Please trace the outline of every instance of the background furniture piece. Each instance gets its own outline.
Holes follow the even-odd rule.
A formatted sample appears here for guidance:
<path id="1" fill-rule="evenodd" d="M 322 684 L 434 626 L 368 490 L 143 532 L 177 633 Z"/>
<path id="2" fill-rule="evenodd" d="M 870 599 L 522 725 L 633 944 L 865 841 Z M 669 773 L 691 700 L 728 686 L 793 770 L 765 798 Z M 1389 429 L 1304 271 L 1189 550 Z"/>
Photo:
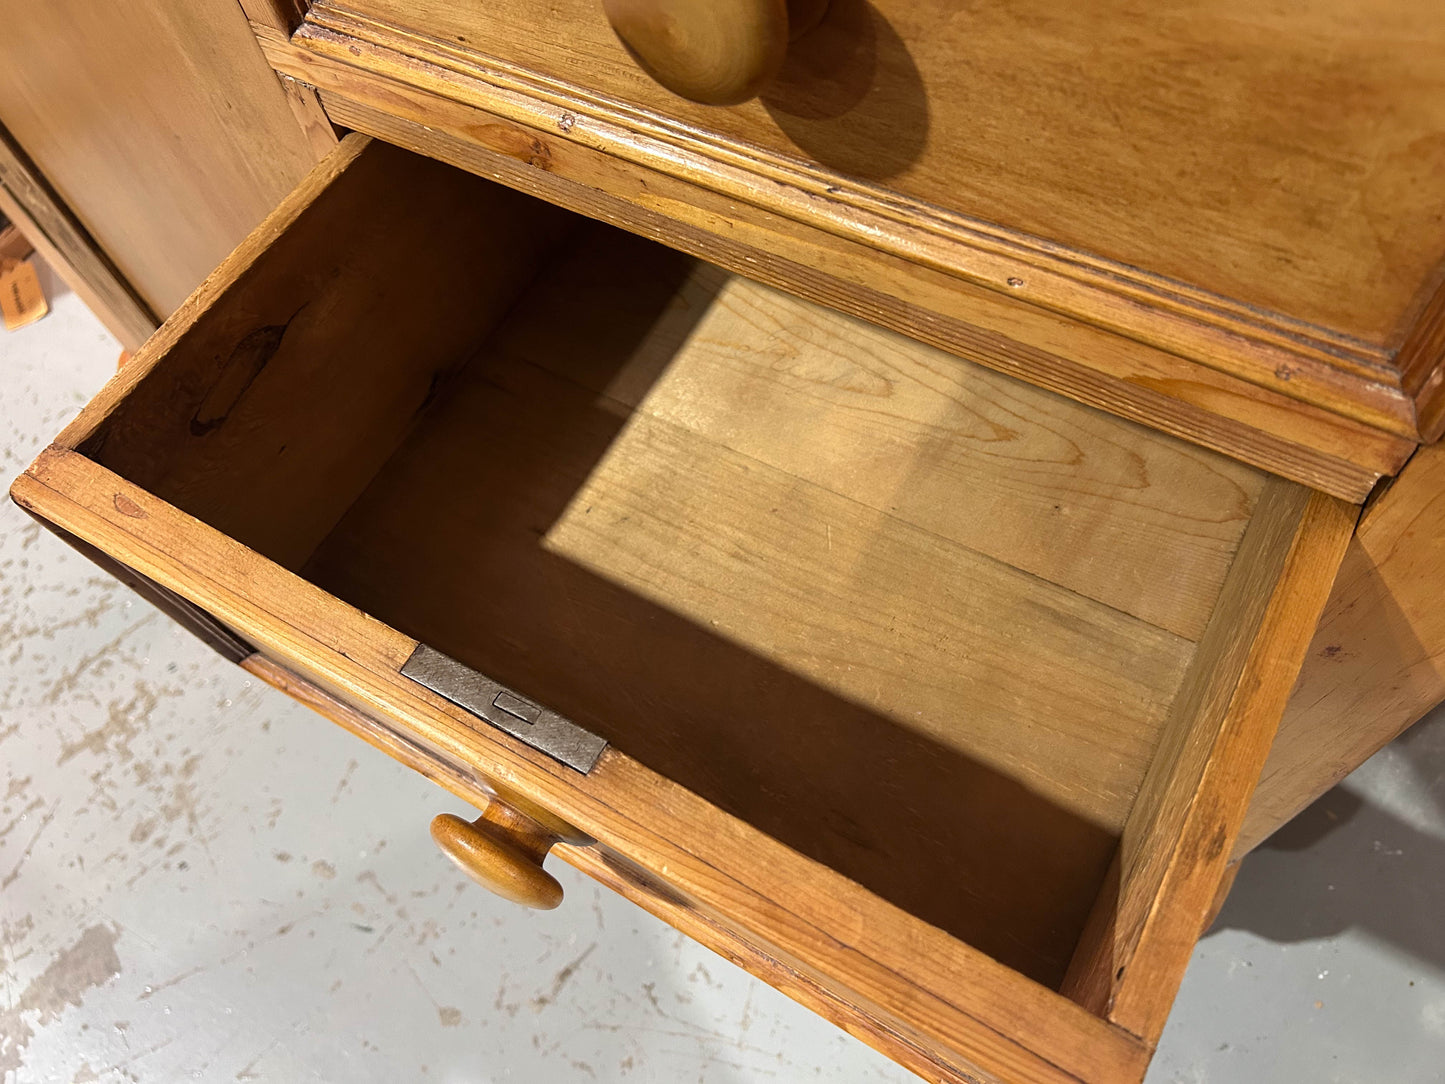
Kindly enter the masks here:
<path id="1" fill-rule="evenodd" d="M 159 317 L 167 316 L 336 141 L 311 97 L 277 80 L 260 58 L 242 12 L 229 0 L 155 4 L 127 1 L 99 6 L 77 3 L 31 5 L 5 0 L 0 9 L 5 36 L 0 48 L 0 122 L 12 148 L 19 148 L 128 287 L 138 304 Z M 137 345 L 132 318 L 119 325 L 125 346 Z"/>
<path id="2" fill-rule="evenodd" d="M 136 349 L 157 328 L 159 321 L 56 195 L 26 155 L 0 129 L 0 210 L 13 221 L 69 286 L 76 292 L 126 349 Z"/>
<path id="3" fill-rule="evenodd" d="M 1063 772 L 1008 736 L 1043 717 L 1077 738 L 1101 725 L 1075 704 L 1013 709 L 1005 653 L 902 665 L 873 707 L 888 714 L 899 692 L 937 672 L 997 690 L 978 731 L 944 729 L 1003 778 L 959 764 L 982 787 L 1023 780 L 1070 817 L 995 790 L 1010 822 L 903 818 L 883 834 L 841 806 L 813 837 L 737 795 L 788 761 L 724 729 L 710 754 L 742 759 L 733 784 L 690 761 L 666 714 L 624 731 L 627 656 L 610 655 L 599 686 L 562 685 L 546 665 L 478 641 L 530 608 L 525 589 L 475 627 L 453 615 L 457 582 L 396 575 L 378 579 L 343 554 L 384 553 L 394 507 L 425 532 L 410 544 L 474 544 L 478 523 L 434 518 L 485 457 L 474 416 L 499 376 L 467 352 L 495 338 L 515 352 L 546 323 L 495 319 L 515 302 L 570 308 L 606 297 L 606 281 L 570 257 L 576 218 L 353 141 L 308 177 L 14 491 L 34 511 L 145 575 L 136 581 L 254 670 L 469 797 L 561 822 L 574 838 L 558 852 L 928 1075 L 987 1071 L 1018 1079 L 1123 1079 L 1141 1074 L 1194 938 L 1228 880 L 1227 863 L 1441 696 L 1428 611 L 1394 575 L 1429 561 L 1434 470 L 1422 452 L 1371 505 L 1347 554 L 1356 502 L 1438 428 L 1440 195 L 1425 185 L 1441 125 L 1428 17 L 1381 5 L 1379 34 L 1341 23 L 1321 5 L 1280 26 L 1220 6 L 1187 27 L 1206 57 L 1237 57 L 1239 67 L 1205 64 L 1187 94 L 1152 80 L 1178 62 L 1184 15 L 1119 11 L 1140 33 L 1104 42 L 1055 8 L 1035 27 L 962 25 L 942 6 L 836 4 L 774 98 L 718 112 L 670 99 L 635 70 L 590 4 L 567 9 L 561 39 L 527 23 L 530 12 L 248 7 L 258 39 L 281 73 L 316 86 L 332 119 L 707 260 L 673 272 L 723 291 L 698 294 L 663 275 L 660 298 L 715 323 L 734 310 L 771 313 L 761 340 L 729 330 L 724 355 L 763 356 L 801 326 L 842 347 L 790 346 L 801 379 L 823 364 L 920 395 L 901 409 L 895 455 L 906 470 L 877 479 L 915 505 L 856 528 L 867 556 L 950 496 L 930 442 L 970 444 L 964 420 L 1015 400 L 999 448 L 1067 433 L 1078 458 L 1048 458 L 1054 520 L 1026 456 L 973 457 L 956 484 L 981 484 L 954 542 L 1084 600 L 1123 611 L 1155 642 L 1124 717 L 1137 752 L 1103 775 L 1076 757 Z M 834 427 L 855 408 L 845 394 L 817 421 L 810 449 L 797 388 L 770 397 L 706 367 L 657 317 L 660 346 L 618 345 L 622 386 L 596 385 L 635 426 L 702 425 L 699 448 L 742 449 L 798 479 L 839 451 L 866 493 L 875 446 Z M 622 750 L 580 781 L 406 682 L 409 633 L 494 661 L 599 721 Z M 1008 871 L 993 848 L 1011 832 L 1073 846 L 1060 912 L 1001 927 L 1036 868 Z M 994 902 L 943 920 L 925 897 L 878 899 L 879 886 L 944 855 L 984 873 Z M 1089 96 L 1008 97 L 990 60 L 1016 39 L 1033 49 L 1010 69 L 1057 71 L 1049 58 L 1087 44 Z M 571 555 L 697 619 L 712 611 L 683 587 L 707 562 L 667 587 L 608 564 L 584 531 Z M 1003 585 L 965 632 L 985 644 L 1042 603 Z M 1020 657 L 1082 676 L 1086 655 L 1037 623 Z M 1411 683 L 1378 717 L 1355 720 L 1337 707 L 1365 682 L 1394 683 Z M 713 529 L 705 501 L 662 514 L 663 475 L 628 515 Z M 940 402 L 928 379 L 869 369 L 856 342 L 961 384 Z M 863 692 L 771 642 L 753 648 L 855 699 Z M 858 54 L 872 48 L 871 83 L 840 90 L 824 61 Z M 1292 45 L 1273 85 L 1238 80 L 1280 40 Z M 597 258 L 626 267 L 673 258 L 606 239 Z M 671 417 L 656 363 L 699 392 Z M 416 278 L 387 279 L 401 239 L 424 254 Z M 1351 78 L 1311 75 L 1325 46 L 1351 56 Z M 745 549 L 770 536 L 762 510 L 740 510 Z M 952 557 L 892 559 L 895 585 Z M 394 315 L 425 313 L 429 345 L 392 353 L 415 332 Z M 839 842 L 862 837 L 887 858 L 873 873 Z M 990 102 L 998 111 L 961 132 L 955 102 Z M 987 170 L 979 169 L 979 130 L 1011 137 Z M 808 537 L 795 523 L 769 561 L 790 561 Z M 698 648 L 672 670 L 693 681 L 714 657 Z M 611 454 L 626 476 L 649 462 L 624 441 Z M 875 784 L 886 794 L 908 793 L 896 758 Z M 351 393 L 332 404 L 333 364 L 345 357 Z M 546 447 L 547 411 L 513 446 Z M 282 95 L 313 119 L 311 91 L 291 82 Z M 1079 102 L 1108 107 L 1111 124 L 1079 123 Z M 833 605 L 815 627 L 849 630 L 849 609 Z M 350 601 L 396 627 L 352 625 Z M 1260 788 L 1249 798 L 1281 713 L 1285 719 Z M 924 126 L 899 123 L 921 87 Z M 589 450 L 559 442 L 560 462 L 586 462 Z M 1202 486 L 1204 474 L 1230 479 L 1236 498 Z M 1330 125 L 1313 121 L 1321 98 L 1341 106 Z M 593 613 L 606 620 L 623 602 L 604 592 Z M 1078 824 L 1103 830 L 1096 847 L 1079 847 Z M 750 294 L 734 271 L 785 291 Z M 1105 688 L 1126 671 L 1094 658 Z M 884 765 L 909 745 L 890 730 Z M 1381 155 L 1370 134 L 1413 150 Z M 859 941 L 849 914 L 876 916 Z M 1341 252 L 1365 235 L 1395 243 Z M 493 479 L 527 494 L 526 474 Z M 264 556 L 237 564 L 234 541 Z M 897 642 L 926 661 L 918 635 Z"/>

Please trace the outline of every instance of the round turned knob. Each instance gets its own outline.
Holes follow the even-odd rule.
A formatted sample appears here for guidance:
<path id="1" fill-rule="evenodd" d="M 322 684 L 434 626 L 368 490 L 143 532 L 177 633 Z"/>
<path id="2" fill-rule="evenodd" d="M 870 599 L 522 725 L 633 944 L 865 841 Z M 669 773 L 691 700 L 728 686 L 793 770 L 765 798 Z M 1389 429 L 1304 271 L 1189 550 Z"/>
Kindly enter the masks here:
<path id="1" fill-rule="evenodd" d="M 473 879 L 500 897 L 536 909 L 552 909 L 560 905 L 563 895 L 561 884 L 543 869 L 542 861 L 559 836 L 500 801 L 493 801 L 477 819 L 471 822 L 451 814 L 437 815 L 430 824 L 431 836 L 442 852 Z"/>
<path id="2" fill-rule="evenodd" d="M 789 41 L 812 28 L 821 19 L 829 0 L 603 0 L 604 11 L 615 32 L 642 68 L 664 87 L 690 100 L 713 105 L 737 104 L 756 96 L 782 65 Z"/>

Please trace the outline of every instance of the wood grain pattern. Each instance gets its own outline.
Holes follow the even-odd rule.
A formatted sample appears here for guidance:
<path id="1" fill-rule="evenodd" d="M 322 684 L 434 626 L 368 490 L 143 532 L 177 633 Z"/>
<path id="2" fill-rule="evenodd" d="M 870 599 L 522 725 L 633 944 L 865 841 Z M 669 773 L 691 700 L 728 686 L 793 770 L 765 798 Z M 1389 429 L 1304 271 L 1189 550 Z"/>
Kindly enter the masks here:
<path id="1" fill-rule="evenodd" d="M 470 367 L 322 546 L 304 573 L 337 596 L 564 713 L 668 777 L 1012 964 L 1045 980 L 1060 973 L 1152 747 L 1154 734 L 1190 651 L 1186 643 L 671 426 L 642 416 L 618 431 L 625 409 L 521 366 L 501 364 Z"/>
<path id="2" fill-rule="evenodd" d="M 555 141 L 543 132 L 504 122 L 499 117 L 332 63 L 270 39 L 267 51 L 323 87 L 323 99 L 337 121 L 455 164 L 588 215 L 665 242 L 728 269 L 889 327 L 981 364 L 1352 500 L 1362 501 L 1380 475 L 1394 472 L 1414 447 L 1412 443 L 1125 338 L 1017 305 L 948 275 L 776 217 L 747 221 L 736 217 L 736 203 L 662 174 L 649 174 L 640 186 L 636 169 L 587 147 Z M 384 104 L 383 110 L 331 92 L 334 85 Z"/>
<path id="3" fill-rule="evenodd" d="M 1354 526 L 1355 508 L 1278 480 L 1266 486 L 1257 513 L 1245 535 L 1215 613 L 1168 720 L 1160 747 L 1127 821 L 1119 849 L 1116 892 L 1101 895 L 1063 988 L 1071 996 L 1152 1045 L 1157 1041 L 1182 974 L 1222 877 L 1275 729 Z"/>
<path id="4" fill-rule="evenodd" d="M 848 423 L 877 413 L 873 395 L 813 406 L 808 447 L 835 458 L 814 484 L 790 472 L 776 413 L 800 391 L 795 381 L 730 387 L 706 344 L 712 335 L 750 335 L 751 351 L 768 358 L 780 343 L 807 371 L 837 365 L 841 340 L 869 340 L 903 373 L 928 361 L 926 347 L 846 324 L 836 315 L 740 282 L 746 304 L 708 323 L 709 289 L 678 293 L 692 260 L 597 226 L 570 259 L 548 270 L 487 347 L 506 363 L 457 378 L 410 446 L 378 479 L 305 568 L 338 595 L 579 717 L 702 793 L 858 877 L 1023 969 L 1051 981 L 1060 975 L 1191 649 L 1187 640 L 1123 615 L 1130 577 L 1157 582 L 1152 562 L 1200 570 L 1194 590 L 1214 594 L 1259 480 L 1251 473 L 1026 388 L 1043 424 L 1014 408 L 1008 430 L 984 424 L 986 455 L 933 479 L 975 414 L 1008 394 L 997 378 L 946 359 L 942 393 L 919 382 L 894 420 L 894 481 L 872 474 L 880 441 L 848 437 Z M 249 241 L 162 338 L 143 384 L 120 380 L 65 437 L 96 426 L 78 447 L 256 550 L 297 569 L 395 447 L 437 382 L 490 331 L 490 321 L 532 272 L 559 210 L 535 203 L 536 221 L 510 210 L 518 198 L 436 164 L 356 137 Z M 1071 477 L 1097 490 L 1094 509 L 1067 540 L 1127 570 L 1105 607 L 1009 566 L 1041 563 L 1046 539 L 1016 531 L 983 556 L 938 531 L 971 518 L 967 499 L 944 521 L 932 506 L 968 479 L 1006 494 L 1038 484 L 1049 439 L 1062 426 L 1069 442 L 1049 488 L 1062 503 Z M 682 350 L 647 417 L 580 492 L 628 409 L 533 368 L 547 367 L 604 381 L 608 357 L 634 394 L 683 329 L 658 315 L 689 310 L 699 350 Z M 423 283 L 429 341 L 401 350 L 363 316 L 407 309 L 384 274 L 397 235 L 427 238 L 441 283 Z M 714 443 L 711 424 L 677 390 L 696 383 L 770 421 L 737 451 Z M 548 552 L 536 547 L 535 527 L 590 499 L 627 529 L 574 542 L 560 519 Z M 305 302 L 322 314 L 292 341 L 287 327 L 263 359 L 237 350 Z M 989 875 L 963 899 L 930 877 L 900 879 L 897 869 L 929 870 L 942 860 Z M 848 757 L 825 775 L 807 767 L 824 731 L 851 735 Z M 573 660 L 561 681 L 513 646 L 545 642 Z M 773 744 L 773 784 L 737 783 L 765 753 L 739 758 L 752 740 Z M 1150 501 L 1160 506 L 1145 536 L 1127 543 L 1108 524 L 1132 525 Z M 738 310 L 800 325 L 788 338 L 737 320 Z M 981 834 L 966 827 L 986 808 L 1009 809 L 1008 823 Z M 710 533 L 757 557 L 741 566 L 704 544 Z M 464 275 L 485 241 L 507 256 Z M 1173 498 L 1139 496 L 1154 467 Z M 365 207 L 371 226 L 324 245 Z M 922 529 L 899 512 L 899 501 L 933 520 Z M 605 272 L 624 283 L 622 292 L 591 289 Z M 522 463 L 489 452 L 495 446 L 527 449 Z M 974 780 L 959 810 L 958 772 Z M 1038 876 L 1052 877 L 1053 893 L 1036 893 Z M 314 281 L 332 292 L 307 302 Z M 1023 451 L 1002 452 L 1017 431 Z"/>
<path id="5" fill-rule="evenodd" d="M 0 128 L 0 211 L 19 227 L 28 240 L 125 348 L 134 351 L 157 328 L 159 321 L 60 200 L 4 130 Z"/>
<path id="6" fill-rule="evenodd" d="M 319 160 L 334 149 L 340 137 L 338 132 L 329 121 L 315 89 L 287 76 L 278 76 L 289 108 L 315 156 Z"/>
<path id="7" fill-rule="evenodd" d="M 239 5 L 251 22 L 266 26 L 282 33 L 289 34 L 298 27 L 304 18 L 308 4 L 307 0 L 238 0 Z"/>
<path id="8" fill-rule="evenodd" d="M 1056 0 L 1010 9 L 961 11 L 944 0 L 875 0 L 866 16 L 839 0 L 832 19 L 853 35 L 874 37 L 836 60 L 873 63 L 852 101 L 829 100 L 823 87 L 726 110 L 703 109 L 660 93 L 620 48 L 595 2 L 571 0 L 544 11 L 520 0 L 462 6 L 438 0 L 322 0 L 311 8 L 310 25 L 327 26 L 332 9 L 354 13 L 376 38 L 389 26 L 416 31 L 437 48 L 448 42 L 454 64 L 485 55 L 558 88 L 571 84 L 586 96 L 755 148 L 760 156 L 810 160 L 857 180 L 885 178 L 892 193 L 1090 253 L 1371 343 L 1384 343 L 1407 326 L 1401 319 L 1445 254 L 1445 200 L 1425 182 L 1445 168 L 1445 76 L 1437 62 L 1445 43 L 1445 16 L 1405 0 L 1372 0 L 1368 7 L 1332 0 L 1265 15 L 1244 0 L 1212 0 L 1208 5 L 1141 5 L 1118 0 L 1084 9 Z"/>
<path id="9" fill-rule="evenodd" d="M 1125 615 L 1164 568 L 1191 583 L 1176 624 L 1203 619 L 1260 482 L 1253 473 L 1028 388 L 1003 425 L 970 419 L 1011 404 L 1002 379 L 749 283 L 714 307 L 715 273 L 683 290 L 692 260 L 598 226 L 516 304 L 483 353 L 499 364 L 474 365 L 444 388 L 413 439 L 356 501 L 447 373 L 472 351 L 535 268 L 563 213 L 472 177 L 357 137 L 237 253 L 156 346 L 167 351 L 119 401 L 110 389 L 68 435 L 96 426 L 79 447 L 176 506 L 294 569 L 327 537 L 306 572 L 343 599 L 552 704 L 707 797 L 1046 982 L 1061 975 L 1192 648 L 1186 639 Z M 878 473 L 877 396 L 846 395 L 801 408 L 797 427 L 780 424 L 815 372 L 837 392 L 870 386 L 864 369 L 837 371 L 844 341 L 870 345 L 910 387 L 906 407 L 890 415 L 893 473 Z M 1050 500 L 1080 508 L 1079 526 L 1007 533 L 988 541 L 963 523 L 1041 484 Z M 1122 579 L 1087 581 L 1085 560 L 1062 577 L 1110 596 L 1105 606 L 1039 578 L 1051 541 L 1106 555 Z M 792 379 L 736 384 L 717 364 L 717 335 L 730 356 L 793 357 Z M 397 235 L 427 249 L 430 280 L 385 276 Z M 641 396 L 645 415 L 623 430 L 627 403 L 586 391 L 566 375 Z M 765 423 L 729 448 L 719 418 L 750 411 Z M 367 321 L 424 309 L 429 338 Z M 968 483 L 986 495 L 939 517 L 934 506 Z M 950 864 L 970 887 L 963 895 L 926 871 Z M 560 673 L 527 645 L 542 643 L 575 662 Z M 671 361 L 654 406 L 639 382 Z M 810 758 L 830 746 L 847 750 L 825 773 Z M 270 334 L 265 358 L 242 349 L 259 327 Z M 931 362 L 946 374 L 940 391 L 919 376 Z M 565 516 L 578 503 L 597 505 L 596 516 Z M 955 462 L 976 429 L 981 450 Z M 624 287 L 608 292 L 593 284 L 608 273 Z M 1091 490 L 1092 511 L 1064 491 Z M 342 231 L 366 207 L 368 228 Z"/>
<path id="10" fill-rule="evenodd" d="M 239 281 L 249 274 L 266 253 L 271 242 L 288 231 L 337 178 L 349 170 L 371 141 L 363 135 L 343 141 L 333 152 L 316 164 L 251 233 L 206 277 L 182 306 L 172 313 L 127 366 L 118 371 L 59 434 L 54 443 L 60 447 L 73 448 L 85 440 L 92 439 L 139 384 Z"/>
<path id="11" fill-rule="evenodd" d="M 752 458 L 1185 637 L 1200 637 L 1263 480 L 1254 470 L 971 365 L 860 320 L 826 310 L 616 231 L 595 226 L 533 286 L 511 318 L 500 350 Z M 618 314 L 637 311 L 645 296 L 661 313 L 644 328 Z M 566 308 L 566 323 L 548 316 Z"/>
<path id="12" fill-rule="evenodd" d="M 98 5 L 71 0 L 40 4 L 6 0 L 0 5 L 0 120 L 151 309 L 162 316 L 168 315 L 314 164 L 318 155 L 298 127 L 275 76 L 259 53 L 245 18 L 233 0 L 203 0 L 162 4 L 125 0 Z"/>
<path id="13" fill-rule="evenodd" d="M 86 444 L 87 453 L 285 565 L 298 567 L 400 441 L 436 386 L 479 344 L 535 270 L 567 221 L 563 212 L 433 162 L 380 144 L 363 153 L 368 141 L 358 137 L 302 187 L 280 218 L 254 232 L 176 317 L 155 349 L 166 355 L 143 385 L 118 377 L 125 392 L 101 396 L 105 419 Z M 231 473 L 240 462 L 265 463 L 266 469 Z M 221 289 L 228 304 L 210 305 Z"/>
<path id="14" fill-rule="evenodd" d="M 1234 853 L 1242 856 L 1445 698 L 1445 607 L 1441 606 L 1440 575 L 1445 566 L 1445 447 L 1422 448 L 1383 495 L 1369 506 L 1348 549 L 1284 715 Z"/>
<path id="15" fill-rule="evenodd" d="M 108 551 L 163 585 L 187 596 L 288 665 L 299 667 L 364 711 L 398 722 L 415 739 L 536 800 L 610 847 L 633 879 L 667 890 L 673 914 L 686 901 L 702 915 L 682 925 L 697 928 L 720 913 L 768 952 L 761 977 L 784 977 L 787 992 L 818 998 L 866 1035 L 877 1023 L 915 1037 L 932 1075 L 944 1080 L 997 1076 L 1011 1081 L 1140 1080 L 1147 1062 L 1147 1047 L 1068 1000 L 1027 979 L 737 821 L 613 750 L 584 778 L 493 730 L 479 731 L 464 711 L 398 675 L 415 643 L 72 452 L 48 451 L 11 489 L 16 501 Z M 757 966 L 758 953 L 729 937 L 738 962 Z M 117 493 L 140 514 L 117 511 Z"/>
<path id="16" fill-rule="evenodd" d="M 1403 0 L 1375 0 L 1365 21 L 1339 2 L 1268 19 L 1240 0 L 1219 0 L 1202 9 L 1116 3 L 1103 11 L 1047 2 L 985 14 L 936 2 L 839 3 L 795 59 L 794 82 L 766 101 L 723 110 L 691 106 L 654 87 L 613 38 L 597 6 L 582 0 L 546 12 L 520 3 L 477 7 L 389 0 L 353 0 L 345 6 L 317 3 L 295 38 L 301 47 L 414 84 L 473 85 L 475 104 L 546 132 L 570 115 L 562 138 L 604 148 L 640 166 L 690 178 L 755 208 L 779 213 L 952 272 L 1004 294 L 1143 339 L 1258 384 L 1405 432 L 1416 414 L 1394 360 L 1432 287 L 1445 250 L 1441 195 L 1427 180 L 1445 161 L 1438 54 L 1445 21 Z M 545 20 L 561 17 L 570 30 L 564 45 L 546 32 Z M 1318 124 L 1320 102 L 1330 102 L 1331 125 Z"/>

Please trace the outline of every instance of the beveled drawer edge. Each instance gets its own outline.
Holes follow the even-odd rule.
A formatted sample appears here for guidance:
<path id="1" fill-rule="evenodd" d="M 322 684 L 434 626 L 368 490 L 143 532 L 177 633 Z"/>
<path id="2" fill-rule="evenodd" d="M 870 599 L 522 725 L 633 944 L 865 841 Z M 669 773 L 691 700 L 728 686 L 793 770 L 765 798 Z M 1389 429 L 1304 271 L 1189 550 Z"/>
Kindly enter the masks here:
<path id="1" fill-rule="evenodd" d="M 599 183 L 590 186 L 451 133 L 453 128 L 485 127 L 486 114 L 459 103 L 432 104 L 428 124 L 399 114 L 405 108 L 421 116 L 423 104 L 409 102 L 407 87 L 391 83 L 387 111 L 324 85 L 320 93 L 338 122 L 591 217 L 651 238 L 751 278 L 889 328 L 973 362 L 1170 435 L 1207 447 L 1355 503 L 1363 501 L 1381 475 L 1395 472 L 1415 448 L 1414 443 L 1261 389 L 1244 390 L 1227 375 L 1131 341 L 1114 339 L 1107 350 L 1085 364 L 940 313 L 905 304 L 856 281 L 844 281 L 753 247 L 748 237 L 722 237 L 650 210 L 650 203 L 693 200 L 704 218 L 719 213 L 702 190 L 670 192 L 650 181 L 647 205 L 616 196 Z M 811 264 L 846 264 L 849 258 L 830 249 Z M 899 265 L 897 279 L 935 275 L 926 269 Z M 1113 338 L 1099 329 L 1077 329 L 1095 339 Z"/>
<path id="2" fill-rule="evenodd" d="M 749 917 L 742 928 L 825 977 L 847 972 L 848 999 L 876 1006 L 880 1017 L 951 1054 L 937 1068 L 963 1061 L 1009 1067 L 1010 1078 L 1025 1081 L 1136 1081 L 1142 1078 L 1152 1046 L 1056 993 L 1014 972 L 719 811 L 611 749 L 593 772 L 585 778 L 503 734 L 481 732 L 455 705 L 401 677 L 398 669 L 416 644 L 69 449 L 51 448 L 15 482 L 11 492 L 18 504 L 108 552 L 162 585 L 193 601 L 276 657 L 294 657 L 328 684 L 345 690 L 366 712 L 406 719 L 425 743 L 555 813 L 640 867 L 656 872 L 700 908 Z M 659 824 L 649 828 L 626 811 L 642 807 Z M 846 937 L 835 927 L 838 915 L 857 915 Z M 746 881 L 727 871 L 737 861 L 750 871 Z M 702 838 L 702 852 L 679 841 Z M 270 610 L 258 605 L 257 597 L 275 600 Z"/>
<path id="3" fill-rule="evenodd" d="M 455 89 L 468 82 L 486 94 L 487 104 L 511 119 L 606 149 L 650 170 L 708 177 L 710 186 L 734 199 L 922 260 L 1026 303 L 1109 325 L 1133 338 L 1166 343 L 1197 360 L 1233 371 L 1267 388 L 1337 376 L 1359 383 L 1358 393 L 1401 426 L 1413 425 L 1413 405 L 1402 391 L 1391 351 L 1363 340 L 1089 253 L 1075 250 L 836 173 L 806 161 L 744 144 L 548 77 L 465 46 L 353 11 L 334 0 L 317 0 L 291 39 L 297 47 L 421 81 L 442 72 Z M 265 49 L 283 34 L 272 28 L 252 24 Z M 556 123 L 564 114 L 574 117 L 571 124 Z"/>
<path id="4" fill-rule="evenodd" d="M 328 10 L 326 26 L 309 20 L 290 40 L 268 28 L 253 26 L 270 63 L 279 72 L 326 90 L 341 90 L 369 79 L 480 108 L 536 134 L 539 159 L 553 159 L 563 145 L 609 153 L 634 171 L 690 182 L 693 177 L 727 175 L 730 185 L 708 184 L 707 193 L 828 233 L 946 273 L 960 283 L 988 290 L 1009 304 L 1079 319 L 1078 306 L 1068 301 L 1082 285 L 1061 272 L 1051 277 L 1038 263 L 1043 253 L 1003 255 L 994 247 L 961 246 L 968 256 L 960 265 L 958 245 L 935 236 L 938 252 L 887 214 L 860 211 L 820 216 L 817 208 L 837 200 L 831 183 L 796 187 L 791 179 L 761 185 L 740 151 L 714 166 L 705 156 L 693 161 L 693 150 L 636 132 L 625 120 L 571 102 L 568 108 L 507 84 L 492 68 L 483 76 L 438 56 L 413 54 L 417 36 L 379 31 L 375 40 L 362 28 Z M 1135 293 L 1085 290 L 1101 304 L 1083 323 L 1163 350 L 1262 390 L 1326 408 L 1384 431 L 1418 441 L 1413 403 L 1400 390 L 1394 369 L 1364 360 L 1359 371 L 1347 372 L 1318 355 L 1300 352 L 1300 336 L 1281 333 L 1277 341 L 1264 342 L 1241 327 L 1216 326 L 1201 320 L 1206 308 L 1185 319 L 1172 311 L 1150 309 L 1140 301 L 1159 292 L 1158 286 Z M 1040 295 L 1026 301 L 1009 279 L 1026 284 L 1057 281 L 1061 298 L 1051 304 Z M 555 122 L 562 115 L 587 119 L 564 128 Z M 1119 277 L 1106 273 L 1097 282 L 1117 285 Z M 1066 259 L 1060 266 L 1080 267 Z"/>

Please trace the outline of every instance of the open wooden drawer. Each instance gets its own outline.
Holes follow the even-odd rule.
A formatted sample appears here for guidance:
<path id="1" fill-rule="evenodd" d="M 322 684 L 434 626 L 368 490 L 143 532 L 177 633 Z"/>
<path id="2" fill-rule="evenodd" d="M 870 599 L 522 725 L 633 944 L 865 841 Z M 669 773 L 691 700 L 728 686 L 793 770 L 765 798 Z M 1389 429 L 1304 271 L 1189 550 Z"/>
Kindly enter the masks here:
<path id="1" fill-rule="evenodd" d="M 11 490 L 20 505 L 139 577 L 191 623 L 214 621 L 240 638 L 236 659 L 521 830 L 539 863 L 547 847 L 932 1080 L 1138 1081 L 1215 893 L 1276 723 L 1355 520 L 1355 508 L 425 158 L 350 136 L 199 290 Z M 609 744 L 588 772 L 565 765 L 402 672 L 424 643 L 533 702 L 561 713 Z"/>

